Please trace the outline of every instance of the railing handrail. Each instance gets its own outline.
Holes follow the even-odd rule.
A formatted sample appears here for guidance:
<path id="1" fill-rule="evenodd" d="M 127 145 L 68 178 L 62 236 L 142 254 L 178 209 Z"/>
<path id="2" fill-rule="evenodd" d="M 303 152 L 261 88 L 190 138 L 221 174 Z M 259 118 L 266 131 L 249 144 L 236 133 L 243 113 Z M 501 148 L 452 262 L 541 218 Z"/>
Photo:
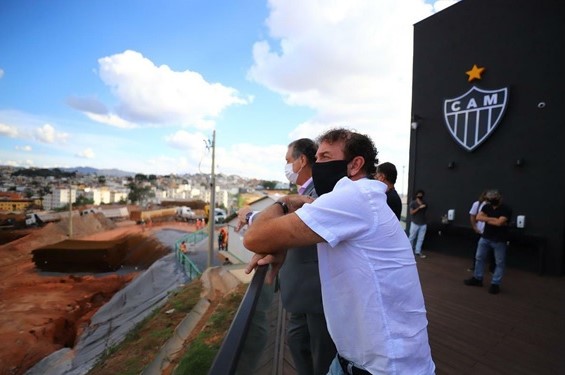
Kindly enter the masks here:
<path id="1" fill-rule="evenodd" d="M 249 286 L 243 298 L 230 327 L 207 375 L 229 375 L 235 373 L 244 344 L 255 310 L 264 282 L 267 271 L 270 266 L 267 265 L 257 267 L 257 268 Z"/>
<path id="2" fill-rule="evenodd" d="M 181 251 L 181 243 L 183 242 L 191 244 L 194 244 L 199 241 L 208 236 L 207 230 L 203 229 L 198 231 L 190 233 L 185 235 L 175 242 L 174 248 L 178 261 L 183 266 L 184 270 L 187 275 L 191 280 L 199 276 L 203 273 L 199 269 L 190 259 L 186 254 Z"/>

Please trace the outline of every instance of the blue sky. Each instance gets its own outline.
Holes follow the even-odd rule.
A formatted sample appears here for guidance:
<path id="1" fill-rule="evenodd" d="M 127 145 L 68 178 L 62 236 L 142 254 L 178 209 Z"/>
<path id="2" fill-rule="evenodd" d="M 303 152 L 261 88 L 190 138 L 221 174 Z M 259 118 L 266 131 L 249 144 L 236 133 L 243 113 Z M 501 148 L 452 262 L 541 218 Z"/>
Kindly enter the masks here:
<path id="1" fill-rule="evenodd" d="M 379 160 L 396 163 L 400 174 L 403 166 L 408 166 L 413 24 L 450 5 L 454 1 L 392 0 L 273 0 L 269 1 L 157 0 L 56 0 L 50 1 L 9 0 L 0 2 L 0 165 L 54 167 L 88 166 L 156 174 L 210 172 L 211 154 L 204 143 L 216 129 L 216 172 L 284 181 L 284 159 L 287 143 L 301 137 L 314 138 L 329 127 L 344 126 L 371 135 L 379 151 Z"/>

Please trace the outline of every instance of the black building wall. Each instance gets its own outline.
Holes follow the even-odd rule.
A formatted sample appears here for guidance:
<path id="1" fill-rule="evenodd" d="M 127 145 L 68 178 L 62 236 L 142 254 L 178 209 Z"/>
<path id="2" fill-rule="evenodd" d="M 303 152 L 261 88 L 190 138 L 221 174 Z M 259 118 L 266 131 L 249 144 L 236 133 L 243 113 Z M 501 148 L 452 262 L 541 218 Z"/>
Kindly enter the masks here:
<path id="1" fill-rule="evenodd" d="M 525 1 L 509 0 L 464 0 L 414 25 L 413 95 L 412 114 L 419 126 L 411 131 L 409 178 L 409 196 L 420 188 L 425 189 L 428 205 L 429 235 L 424 246 L 429 248 L 458 247 L 457 243 L 446 241 L 437 233 L 470 233 L 469 208 L 484 188 L 496 188 L 501 191 L 505 203 L 513 209 L 512 223 L 518 214 L 527 216 L 525 229 L 512 229 L 515 239 L 531 240 L 523 246 L 541 249 L 546 244 L 544 259 L 545 271 L 550 274 L 563 274 L 565 269 L 564 243 L 565 229 L 565 192 L 563 188 L 565 106 L 564 5 L 556 0 Z M 448 131 L 444 118 L 444 101 L 464 94 L 474 86 L 486 90 L 508 89 L 507 107 L 499 124 L 482 144 L 470 152 L 459 145 Z M 485 68 L 480 79 L 469 82 L 467 73 L 475 65 Z M 455 209 L 455 220 L 447 225 L 441 225 L 441 217 L 450 209 Z"/>

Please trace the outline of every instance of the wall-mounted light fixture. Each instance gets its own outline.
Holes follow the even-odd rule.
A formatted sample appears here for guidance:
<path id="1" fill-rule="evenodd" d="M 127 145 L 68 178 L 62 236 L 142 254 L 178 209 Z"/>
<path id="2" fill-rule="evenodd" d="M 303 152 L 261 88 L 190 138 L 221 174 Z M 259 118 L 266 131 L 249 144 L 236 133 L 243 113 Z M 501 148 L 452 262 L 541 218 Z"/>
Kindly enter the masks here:
<path id="1" fill-rule="evenodd" d="M 411 126 L 412 130 L 416 130 L 419 126 L 420 120 L 422 120 L 423 119 L 419 116 L 415 114 L 412 117 Z"/>

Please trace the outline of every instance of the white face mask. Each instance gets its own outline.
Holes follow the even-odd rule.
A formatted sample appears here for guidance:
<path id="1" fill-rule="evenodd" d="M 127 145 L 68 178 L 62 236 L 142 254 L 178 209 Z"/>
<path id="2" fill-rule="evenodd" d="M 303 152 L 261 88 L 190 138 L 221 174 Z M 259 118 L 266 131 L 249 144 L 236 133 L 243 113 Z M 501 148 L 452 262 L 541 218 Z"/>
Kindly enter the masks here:
<path id="1" fill-rule="evenodd" d="M 295 184 L 297 183 L 297 179 L 300 171 L 298 172 L 294 172 L 293 169 L 293 163 L 287 163 L 285 166 L 285 175 L 289 181 L 290 182 L 293 184 Z"/>

